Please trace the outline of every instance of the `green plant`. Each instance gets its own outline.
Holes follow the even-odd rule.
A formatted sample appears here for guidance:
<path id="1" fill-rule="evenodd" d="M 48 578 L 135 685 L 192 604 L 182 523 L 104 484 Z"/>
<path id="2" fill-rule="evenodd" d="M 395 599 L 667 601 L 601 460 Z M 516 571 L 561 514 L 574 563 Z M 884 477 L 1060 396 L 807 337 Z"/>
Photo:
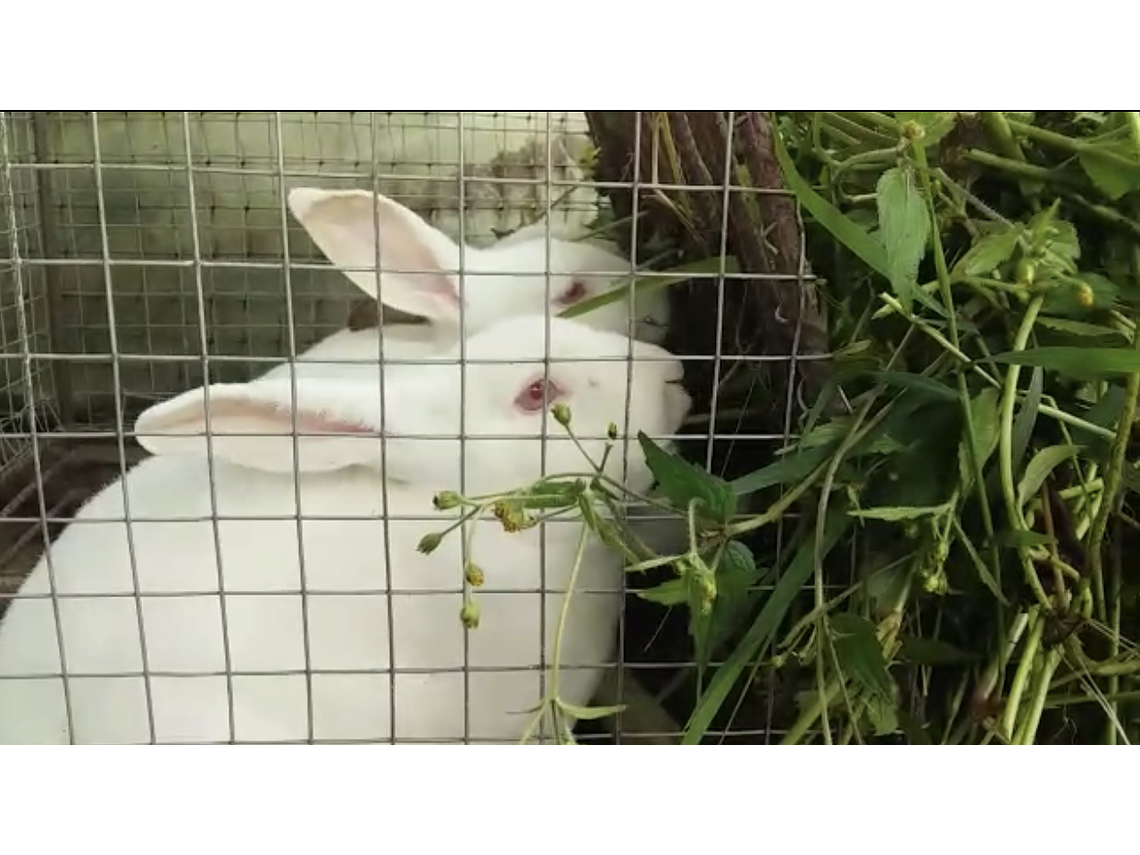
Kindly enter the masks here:
<path id="1" fill-rule="evenodd" d="M 1140 393 L 1140 346 L 1136 307 L 1140 278 L 1140 113 L 819 112 L 782 114 L 775 155 L 808 220 L 809 252 L 831 311 L 830 332 L 837 371 L 826 397 L 843 401 L 842 414 L 824 419 L 827 400 L 816 401 L 800 422 L 798 438 L 769 465 L 729 483 L 638 437 L 659 485 L 652 496 L 627 496 L 598 470 L 558 480 L 559 502 L 623 555 L 631 577 L 655 567 L 672 567 L 672 578 L 638 595 L 668 608 L 685 608 L 700 680 L 682 742 L 705 742 L 716 722 L 728 729 L 759 678 L 790 680 L 799 704 L 783 718 L 783 740 L 1031 743 L 1058 740 L 1132 742 L 1138 733 L 1140 586 L 1125 557 L 1137 544 L 1140 459 L 1131 437 Z M 689 548 L 675 556 L 649 554 L 623 523 L 620 504 L 645 500 L 685 521 Z M 753 536 L 779 522 L 790 522 L 780 561 L 757 546 Z M 531 485 L 510 501 L 529 501 Z M 714 258 L 699 270 L 718 271 Z"/>

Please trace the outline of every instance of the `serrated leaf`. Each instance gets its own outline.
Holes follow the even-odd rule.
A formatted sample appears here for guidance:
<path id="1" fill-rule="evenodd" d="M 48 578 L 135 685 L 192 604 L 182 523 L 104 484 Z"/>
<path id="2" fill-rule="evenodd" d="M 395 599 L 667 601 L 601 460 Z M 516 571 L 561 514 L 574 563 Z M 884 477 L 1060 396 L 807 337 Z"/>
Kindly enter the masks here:
<path id="1" fill-rule="evenodd" d="M 736 629 L 740 617 L 748 607 L 750 589 L 759 583 L 765 572 L 757 566 L 751 550 L 742 542 L 734 540 L 726 544 L 716 565 L 717 595 L 709 620 L 705 640 L 705 657 L 699 661 L 705 664 Z"/>
<path id="2" fill-rule="evenodd" d="M 649 467 L 658 482 L 659 490 L 677 510 L 687 513 L 691 500 L 698 500 L 697 511 L 699 515 L 721 522 L 728 522 L 736 512 L 736 495 L 725 481 L 676 455 L 668 453 L 655 444 L 644 432 L 638 432 L 638 439 Z"/>
<path id="3" fill-rule="evenodd" d="M 812 189 L 797 171 L 784 145 L 781 134 L 773 134 L 775 152 L 783 173 L 785 184 L 794 195 L 801 206 L 825 229 L 839 242 L 879 274 L 889 278 L 886 254 L 881 243 L 868 235 L 866 231 Z"/>
<path id="4" fill-rule="evenodd" d="M 900 652 L 900 657 L 905 659 L 915 664 L 932 666 L 964 663 L 974 661 L 977 657 L 941 640 L 916 637 L 906 637 L 901 641 Z"/>
<path id="5" fill-rule="evenodd" d="M 954 267 L 954 276 L 988 276 L 1012 256 L 1024 231 L 1023 227 L 1016 225 L 1010 228 L 989 235 L 976 242 Z"/>
<path id="6" fill-rule="evenodd" d="M 1082 149 L 1079 155 L 1081 166 L 1097 188 L 1112 201 L 1117 201 L 1128 193 L 1140 188 L 1140 164 L 1130 160 L 1130 147 L 1119 143 L 1106 142 L 1088 146 Z"/>
<path id="7" fill-rule="evenodd" d="M 636 591 L 637 596 L 644 600 L 667 606 L 679 605 L 685 603 L 688 597 L 686 580 L 682 578 L 668 580 L 650 589 Z"/>
<path id="8" fill-rule="evenodd" d="M 1117 337 L 1123 340 L 1127 340 L 1125 333 L 1115 328 L 1057 317 L 1042 315 L 1036 321 L 1037 325 L 1070 334 L 1085 337 Z"/>
<path id="9" fill-rule="evenodd" d="M 831 451 L 829 447 L 818 446 L 812 449 L 802 450 L 795 449 L 775 462 L 757 471 L 741 477 L 731 482 L 730 486 L 737 496 L 747 495 L 778 484 L 789 484 L 801 481 L 825 461 L 830 455 Z"/>
<path id="10" fill-rule="evenodd" d="M 914 172 L 908 167 L 895 167 L 884 172 L 877 183 L 876 198 L 881 234 L 886 254 L 888 277 L 896 297 L 908 312 L 914 300 L 919 266 L 926 253 L 930 224 L 926 203 L 917 187 Z"/>
<path id="11" fill-rule="evenodd" d="M 973 431 L 974 449 L 977 456 L 977 470 L 983 472 L 987 462 L 997 447 L 1000 439 L 1000 415 L 998 391 L 991 387 L 986 387 L 970 401 L 970 414 Z M 968 490 L 973 485 L 975 472 L 968 444 L 971 440 L 969 426 L 964 425 L 964 434 L 959 447 L 959 470 L 964 490 Z"/>
<path id="12" fill-rule="evenodd" d="M 1049 208 L 1033 218 L 1032 223 L 1048 223 L 1046 230 L 1048 238 L 1044 243 L 1049 252 L 1047 265 L 1059 271 L 1071 273 L 1075 271 L 1075 262 L 1081 257 L 1081 246 L 1076 228 L 1072 223 L 1054 218 L 1055 208 Z"/>
<path id="13" fill-rule="evenodd" d="M 1012 351 L 993 356 L 995 362 L 1040 367 L 1046 370 L 1056 371 L 1079 378 L 1130 374 L 1140 372 L 1140 351 L 1125 349 L 1066 347 L 1041 347 L 1022 351 Z"/>
<path id="14" fill-rule="evenodd" d="M 1029 499 L 1035 496 L 1048 476 L 1058 465 L 1072 457 L 1080 447 L 1066 444 L 1046 447 L 1037 452 L 1027 465 L 1023 476 L 1017 487 L 1017 502 L 1019 507 L 1023 507 Z"/>
<path id="15" fill-rule="evenodd" d="M 894 700 L 894 683 L 889 674 L 874 624 L 857 614 L 839 612 L 831 615 L 828 621 L 832 629 L 835 652 L 842 670 L 868 693 L 868 697 L 884 700 Z"/>
<path id="16" fill-rule="evenodd" d="M 1085 315 L 1110 308 L 1116 304 L 1119 290 L 1111 280 L 1097 274 L 1080 274 L 1079 278 L 1069 277 L 1056 281 L 1046 290 L 1041 311 L 1054 315 Z"/>
<path id="17" fill-rule="evenodd" d="M 910 507 L 881 507 L 856 509 L 849 512 L 852 517 L 890 521 L 898 521 L 914 519 L 923 517 L 940 515 L 950 510 L 950 504 L 946 503 L 938 506 Z"/>

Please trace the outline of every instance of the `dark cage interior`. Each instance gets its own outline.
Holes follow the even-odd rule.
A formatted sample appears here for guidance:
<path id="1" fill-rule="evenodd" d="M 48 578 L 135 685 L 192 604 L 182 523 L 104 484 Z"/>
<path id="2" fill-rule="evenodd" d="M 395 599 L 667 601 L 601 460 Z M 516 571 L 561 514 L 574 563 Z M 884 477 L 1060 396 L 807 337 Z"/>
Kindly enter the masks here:
<path id="1" fill-rule="evenodd" d="M 686 386 L 694 397 L 695 414 L 678 449 L 688 460 L 730 482 L 765 467 L 798 429 L 803 417 L 824 395 L 831 373 L 826 320 L 804 251 L 803 235 L 794 198 L 785 188 L 774 148 L 773 114 L 756 111 L 624 112 L 586 111 L 596 150 L 595 177 L 613 208 L 613 233 L 623 250 L 661 270 L 689 264 L 703 267 L 702 274 L 676 284 L 671 293 L 675 318 L 666 341 L 667 348 L 685 359 Z M 698 686 L 687 614 L 676 608 L 663 617 L 659 606 L 636 597 L 628 598 L 624 653 L 631 663 L 670 662 L 674 667 L 639 670 L 682 725 L 689 717 Z M 735 708 L 727 703 L 718 724 L 736 740 L 748 742 L 766 738 L 773 725 L 773 686 L 754 686 Z M 779 529 L 744 539 L 759 561 L 782 562 Z M 646 587 L 674 575 L 670 568 L 644 573 L 637 585 Z"/>

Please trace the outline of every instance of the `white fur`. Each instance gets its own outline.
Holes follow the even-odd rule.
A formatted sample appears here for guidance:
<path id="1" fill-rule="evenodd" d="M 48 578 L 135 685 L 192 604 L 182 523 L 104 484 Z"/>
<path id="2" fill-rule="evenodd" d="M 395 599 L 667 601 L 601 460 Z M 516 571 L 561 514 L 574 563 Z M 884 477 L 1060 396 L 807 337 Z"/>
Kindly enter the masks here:
<path id="1" fill-rule="evenodd" d="M 384 327 L 385 359 L 423 359 L 454 344 L 460 334 L 461 286 L 463 326 L 469 336 L 503 317 L 549 311 L 555 315 L 570 304 L 558 301 L 576 280 L 586 287 L 585 300 L 619 286 L 630 265 L 611 244 L 600 241 L 575 241 L 581 230 L 555 229 L 550 241 L 548 292 L 546 227 L 542 224 L 527 226 L 487 248 L 461 247 L 412 211 L 385 196 L 361 190 L 327 190 L 304 187 L 293 189 L 286 198 L 291 212 L 319 248 L 366 295 L 377 298 L 376 235 L 380 235 L 381 265 L 410 273 L 382 272 L 380 278 L 381 302 L 402 311 L 427 318 L 430 323 L 397 333 L 402 324 Z M 296 357 L 310 371 L 309 363 L 378 361 L 380 328 L 356 331 L 340 330 Z M 634 295 L 634 337 L 659 344 L 664 335 L 669 315 L 667 295 L 661 289 Z M 630 316 L 629 298 L 622 298 L 579 316 L 582 322 L 595 328 L 628 333 Z M 289 376 L 287 363 L 270 370 L 265 377 Z M 463 286 L 454 271 L 464 269 Z"/>
<path id="2" fill-rule="evenodd" d="M 48 593 L 50 562 L 57 593 L 116 595 L 57 600 L 67 660 L 73 730 L 68 729 L 62 678 L 0 679 L 0 743 L 145 743 L 151 739 L 143 677 L 110 675 L 143 670 L 136 602 L 141 603 L 157 742 L 225 742 L 231 740 L 221 599 L 224 603 L 231 674 L 233 715 L 236 741 L 304 741 L 308 736 L 305 666 L 312 672 L 313 739 L 385 741 L 391 724 L 403 739 L 463 739 L 464 659 L 477 669 L 469 672 L 470 738 L 517 741 L 540 694 L 539 665 L 541 569 L 538 528 L 507 535 L 493 519 L 478 523 L 471 555 L 484 571 L 487 585 L 474 593 L 483 613 L 465 656 L 460 621 L 460 539 L 456 531 L 429 557 L 415 551 L 423 534 L 443 529 L 456 512 L 435 513 L 430 498 L 440 489 L 458 489 L 462 470 L 468 495 L 498 492 L 531 483 L 541 471 L 540 413 L 524 413 L 513 403 L 544 366 L 517 362 L 542 352 L 545 317 L 508 318 L 467 340 L 469 356 L 516 362 L 468 365 L 463 408 L 457 365 L 405 366 L 391 373 L 382 425 L 375 376 L 350 372 L 338 377 L 218 385 L 196 389 L 150 408 L 135 423 L 141 444 L 155 454 L 88 502 L 23 584 L 19 596 Z M 559 318 L 550 322 L 551 354 L 578 362 L 549 364 L 549 378 L 565 391 L 577 436 L 598 459 L 607 422 L 623 423 L 629 339 Z M 561 697 L 574 704 L 588 704 L 602 671 L 571 667 L 611 661 L 620 606 L 618 560 L 592 538 L 588 543 L 562 647 Z M 690 402 L 677 384 L 682 366 L 657 346 L 635 342 L 629 429 L 660 438 L 678 429 Z M 0 675 L 61 674 L 53 603 L 43 599 L 16 599 L 0 625 Z M 553 522 L 546 526 L 546 590 L 566 590 L 580 526 Z M 586 463 L 553 418 L 547 417 L 546 472 L 583 472 Z M 652 480 L 634 439 L 630 444 L 629 487 L 644 491 Z M 562 596 L 547 593 L 545 655 L 549 665 Z M 389 707 L 389 605 L 397 667 L 414 671 L 396 675 L 394 723 Z M 387 521 L 378 469 L 381 428 L 388 445 Z M 211 480 L 201 435 L 208 412 L 214 462 Z M 329 432 L 321 437 L 289 435 L 295 415 L 299 430 Z M 455 438 L 462 415 L 466 420 L 465 456 Z M 612 454 L 606 470 L 621 478 L 621 454 Z M 301 608 L 302 552 L 308 611 Z M 133 595 L 132 548 L 141 598 Z M 211 521 L 211 484 L 221 520 Z M 124 493 L 135 523 L 124 525 Z M 514 672 L 478 671 L 493 666 L 518 666 Z M 293 476 L 295 441 L 301 475 Z M 302 614 L 308 616 L 308 658 Z"/>

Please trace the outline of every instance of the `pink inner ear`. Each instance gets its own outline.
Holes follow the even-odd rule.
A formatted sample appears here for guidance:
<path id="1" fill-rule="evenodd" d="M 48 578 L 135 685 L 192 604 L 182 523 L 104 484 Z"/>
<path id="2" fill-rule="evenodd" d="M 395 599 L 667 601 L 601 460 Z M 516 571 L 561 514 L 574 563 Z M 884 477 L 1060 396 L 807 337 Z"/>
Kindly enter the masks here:
<path id="1" fill-rule="evenodd" d="M 374 433 L 374 429 L 370 426 L 355 422 L 327 418 L 317 413 L 303 411 L 297 412 L 296 425 L 298 433 L 364 434 Z M 268 405 L 268 418 L 282 423 L 286 430 L 291 430 L 291 422 L 290 411 Z"/>
<path id="2" fill-rule="evenodd" d="M 267 433 L 291 432 L 291 411 L 273 403 L 242 400 L 231 400 L 212 398 L 210 402 L 210 426 L 216 432 L 224 434 L 233 429 L 225 427 L 227 423 L 238 425 L 252 421 L 263 425 L 263 430 Z M 370 434 L 375 431 L 372 427 L 356 422 L 328 418 L 316 412 L 301 410 L 297 413 L 296 425 L 298 433 L 357 434 Z M 159 433 L 205 433 L 206 421 L 202 405 L 186 418 L 171 422 Z"/>

